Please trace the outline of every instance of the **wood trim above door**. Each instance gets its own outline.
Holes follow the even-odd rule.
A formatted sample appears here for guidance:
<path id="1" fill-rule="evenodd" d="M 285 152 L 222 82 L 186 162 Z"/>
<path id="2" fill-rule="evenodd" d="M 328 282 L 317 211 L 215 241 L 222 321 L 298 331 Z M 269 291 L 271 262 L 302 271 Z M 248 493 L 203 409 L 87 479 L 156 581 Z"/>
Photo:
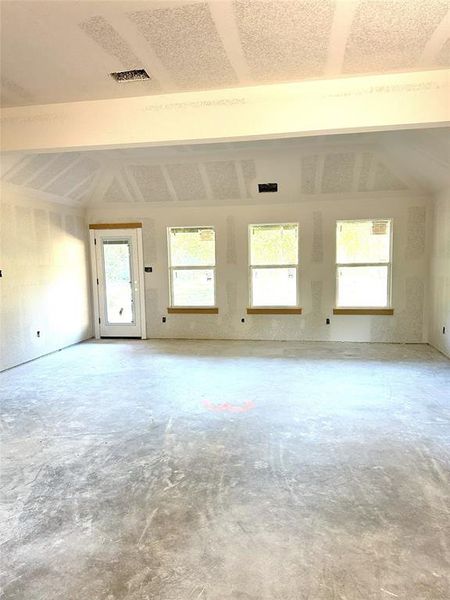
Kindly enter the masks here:
<path id="1" fill-rule="evenodd" d="M 133 223 L 107 223 L 89 224 L 89 229 L 99 230 L 116 229 L 138 229 L 142 228 L 142 223 L 138 222 Z"/>

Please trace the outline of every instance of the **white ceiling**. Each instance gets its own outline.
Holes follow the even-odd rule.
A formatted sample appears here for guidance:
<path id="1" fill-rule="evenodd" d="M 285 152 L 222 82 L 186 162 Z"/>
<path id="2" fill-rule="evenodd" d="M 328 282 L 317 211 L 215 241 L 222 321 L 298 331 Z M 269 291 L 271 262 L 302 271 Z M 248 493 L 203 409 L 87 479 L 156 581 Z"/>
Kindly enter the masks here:
<path id="1" fill-rule="evenodd" d="M 123 97 L 301 80 L 309 78 L 329 78 L 370 73 L 380 73 L 444 67 L 450 64 L 450 22 L 448 0 L 241 0 L 137 1 L 0 0 L 2 24 L 1 69 L 1 95 L 4 106 L 12 106 Z M 109 76 L 110 72 L 143 67 L 151 74 L 151 81 L 118 84 Z"/>
<path id="2" fill-rule="evenodd" d="M 75 205 L 144 203 L 182 205 L 284 202 L 295 202 L 305 200 L 342 198 L 350 195 L 373 200 L 378 195 L 430 194 L 450 185 L 450 143 L 449 128 L 314 137 L 297 139 L 162 147 L 40 154 L 7 154 L 2 159 L 2 183 L 14 190 L 28 191 L 33 197 Z M 278 194 L 258 195 L 257 183 L 275 182 L 279 184 Z"/>

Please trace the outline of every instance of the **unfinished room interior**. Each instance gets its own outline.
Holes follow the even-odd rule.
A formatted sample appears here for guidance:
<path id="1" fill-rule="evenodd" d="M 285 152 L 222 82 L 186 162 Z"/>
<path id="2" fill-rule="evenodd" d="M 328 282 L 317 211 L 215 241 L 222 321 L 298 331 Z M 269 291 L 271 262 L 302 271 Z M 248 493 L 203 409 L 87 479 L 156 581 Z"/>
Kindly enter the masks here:
<path id="1" fill-rule="evenodd" d="M 0 558 L 1 600 L 450 600 L 450 5 L 443 0 L 1 0 L 1 355 Z"/>

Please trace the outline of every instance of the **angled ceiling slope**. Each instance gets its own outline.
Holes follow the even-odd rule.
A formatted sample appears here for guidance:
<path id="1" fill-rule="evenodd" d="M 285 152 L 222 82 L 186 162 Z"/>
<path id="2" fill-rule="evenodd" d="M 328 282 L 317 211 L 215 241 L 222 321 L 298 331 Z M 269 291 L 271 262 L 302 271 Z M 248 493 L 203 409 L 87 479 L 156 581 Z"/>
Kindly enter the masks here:
<path id="1" fill-rule="evenodd" d="M 20 155 L 10 154 L 4 164 L 2 183 L 13 189 L 27 190 L 35 197 L 75 205 L 145 203 L 160 205 L 188 204 L 192 205 L 272 203 L 330 199 L 346 197 L 373 198 L 378 194 L 400 195 L 433 193 L 450 184 L 450 138 L 448 128 L 265 141 L 133 149 Z M 280 185 L 278 194 L 258 195 L 257 183 L 275 181 Z"/>
<path id="2" fill-rule="evenodd" d="M 450 63 L 449 8 L 447 0 L 211 0 L 139 1 L 129 0 L 80 2 L 73 0 L 40 0 L 26 1 L 4 0 L 0 3 L 2 22 L 1 73 L 1 95 L 3 105 L 10 106 L 101 99 L 296 81 L 312 78 L 332 78 L 360 74 L 374 74 L 447 67 Z M 144 67 L 151 76 L 151 80 L 117 84 L 108 73 Z"/>

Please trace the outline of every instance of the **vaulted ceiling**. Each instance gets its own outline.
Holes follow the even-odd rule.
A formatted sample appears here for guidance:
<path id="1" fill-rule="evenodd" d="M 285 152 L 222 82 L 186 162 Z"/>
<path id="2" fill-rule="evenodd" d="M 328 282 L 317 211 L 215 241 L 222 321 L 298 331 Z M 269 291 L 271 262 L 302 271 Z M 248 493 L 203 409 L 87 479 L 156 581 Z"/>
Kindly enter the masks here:
<path id="1" fill-rule="evenodd" d="M 304 80 L 310 78 L 333 78 L 357 74 L 380 73 L 445 67 L 450 64 L 449 7 L 447 0 L 213 0 L 104 1 L 2 0 L 1 96 L 4 106 L 12 106 L 123 97 Z M 119 84 L 110 77 L 111 72 L 144 67 L 151 76 L 151 80 Z M 85 168 L 87 175 L 90 167 L 82 161 L 77 168 Z"/>
<path id="2" fill-rule="evenodd" d="M 448 128 L 301 138 L 278 140 L 93 151 L 38 154 L 5 154 L 2 167 L 2 183 L 12 189 L 27 190 L 33 197 L 75 205 L 144 203 L 161 204 L 222 204 L 268 202 L 295 202 L 305 200 L 342 198 L 350 196 L 372 199 L 378 195 L 430 194 L 450 184 L 450 137 Z M 258 194 L 257 183 L 278 182 L 278 194 Z"/>

